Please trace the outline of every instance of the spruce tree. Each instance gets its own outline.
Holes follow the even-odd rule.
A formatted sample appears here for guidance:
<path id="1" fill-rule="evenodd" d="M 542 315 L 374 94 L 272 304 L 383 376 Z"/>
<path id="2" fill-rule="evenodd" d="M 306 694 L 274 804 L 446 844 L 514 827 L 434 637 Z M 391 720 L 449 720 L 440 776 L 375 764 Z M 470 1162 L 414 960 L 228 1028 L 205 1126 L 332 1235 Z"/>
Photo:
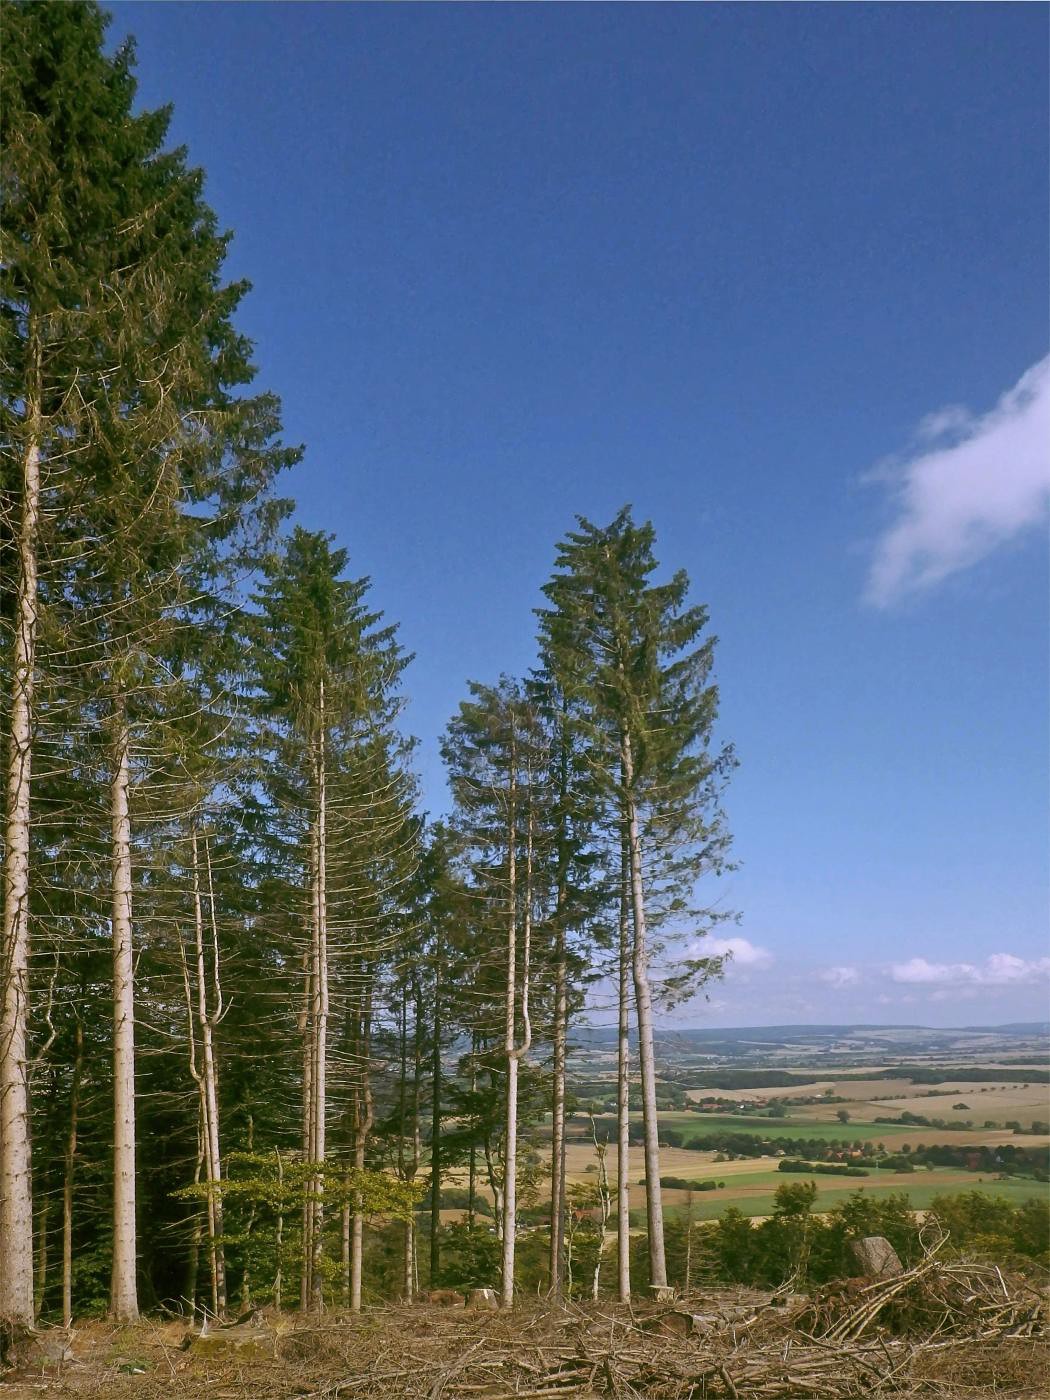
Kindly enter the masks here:
<path id="1" fill-rule="evenodd" d="M 551 606 L 540 613 L 548 663 L 566 695 L 580 706 L 591 742 L 593 773 L 608 802 L 624 863 L 623 893 L 631 921 L 631 973 L 637 1019 L 644 1127 L 648 1241 L 651 1285 L 666 1287 L 653 1035 L 652 933 L 673 916 L 679 931 L 699 932 L 708 921 L 691 904 L 697 880 L 724 867 L 730 841 L 719 798 L 734 759 L 729 746 L 711 748 L 718 698 L 712 678 L 714 639 L 705 635 L 707 610 L 688 603 L 689 579 L 681 570 L 665 583 L 655 582 L 654 532 L 650 524 L 636 525 L 626 508 L 604 529 L 583 519 L 559 546 L 554 575 L 544 590 Z M 683 964 L 668 985 L 674 995 L 685 996 L 717 969 L 709 960 L 693 959 Z"/>

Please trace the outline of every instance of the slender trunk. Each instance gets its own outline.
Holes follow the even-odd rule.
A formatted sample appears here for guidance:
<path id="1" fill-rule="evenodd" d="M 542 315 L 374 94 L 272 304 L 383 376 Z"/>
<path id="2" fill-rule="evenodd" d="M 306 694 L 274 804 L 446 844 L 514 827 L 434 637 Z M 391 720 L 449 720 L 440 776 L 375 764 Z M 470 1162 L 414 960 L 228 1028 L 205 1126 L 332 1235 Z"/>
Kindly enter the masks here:
<path id="1" fill-rule="evenodd" d="M 364 1172 L 368 1137 L 374 1122 L 374 1107 L 370 1076 L 370 1048 L 372 987 L 369 981 L 370 973 L 366 968 L 364 975 L 367 986 L 362 1024 L 358 1120 L 354 1148 L 354 1165 L 358 1172 Z M 362 1304 L 364 1226 L 363 1194 L 358 1190 L 355 1194 L 352 1223 L 350 1308 L 355 1312 L 360 1311 Z"/>
<path id="2" fill-rule="evenodd" d="M 431 1110 L 431 1196 L 430 1219 L 430 1284 L 434 1287 L 440 1271 L 440 1218 L 441 1162 L 440 1144 L 442 1072 L 441 1055 L 443 977 L 443 951 L 442 932 L 439 921 L 436 933 L 435 952 L 435 980 L 433 1018 L 433 1042 L 431 1056 L 432 1101 Z"/>
<path id="3" fill-rule="evenodd" d="M 630 1046 L 629 1041 L 630 1000 L 630 947 L 627 849 L 623 841 L 621 857 L 619 936 L 617 1107 L 617 1221 L 618 1297 L 621 1302 L 630 1302 L 631 1293 L 630 1262 L 629 1157 L 630 1138 L 629 1127 Z"/>
<path id="4" fill-rule="evenodd" d="M 212 1271 L 213 1310 L 219 1318 L 226 1313 L 226 1287 L 223 1236 L 223 1210 L 218 1112 L 217 1073 L 214 1045 L 214 1030 L 222 1011 L 217 929 L 210 852 L 206 837 L 205 844 L 211 922 L 214 1008 L 209 1011 L 209 1005 L 198 855 L 198 837 L 195 827 L 191 833 L 197 993 L 197 1019 L 201 1035 L 202 1061 L 198 1082 L 202 1105 L 208 1200 L 209 1245 Z"/>
<path id="5" fill-rule="evenodd" d="M 323 1305 L 323 1272 L 321 1266 L 323 1243 L 323 1225 L 324 1165 L 326 1153 L 327 1026 L 329 1011 L 326 866 L 327 820 L 325 717 L 325 692 L 323 677 L 319 687 L 319 736 L 317 756 L 316 913 L 315 1049 L 313 1079 L 314 1098 L 312 1159 L 318 1166 L 312 1224 L 312 1302 L 319 1311 Z"/>
<path id="6" fill-rule="evenodd" d="M 189 1255 L 187 1265 L 185 1296 L 189 1305 L 191 1322 L 195 1318 L 199 1273 L 200 1248 L 202 1235 L 201 1211 L 198 1207 L 194 1212 Z M 205 1167 L 205 1155 L 203 1125 L 198 1114 L 198 1147 L 193 1180 L 195 1186 L 199 1185 Z"/>
<path id="7" fill-rule="evenodd" d="M 252 1290 L 252 1242 L 257 1210 L 257 1202 L 253 1198 L 244 1230 L 243 1243 L 244 1248 L 243 1257 L 244 1261 L 241 1278 L 240 1305 L 241 1312 L 247 1312 L 251 1306 Z M 254 1116 L 249 1114 L 247 1120 L 247 1136 L 246 1147 L 249 1154 L 254 1152 Z"/>
<path id="8" fill-rule="evenodd" d="M 476 1222 L 477 1176 L 476 1123 L 472 1128 L 468 1165 L 468 1199 L 467 1220 L 469 1228 L 473 1229 Z M 471 1102 L 473 1105 L 477 1092 L 477 1057 L 478 1047 L 476 1034 L 472 1033 L 471 1042 L 470 1073 L 470 1090 Z"/>
<path id="9" fill-rule="evenodd" d="M 592 1115 L 590 1119 L 592 1141 L 595 1149 L 598 1170 L 597 1181 L 600 1214 L 595 1266 L 592 1278 L 591 1297 L 596 1302 L 599 1295 L 601 1269 L 603 1261 L 611 1208 L 607 1162 L 607 1143 L 599 1141 L 596 1126 Z"/>
<path id="10" fill-rule="evenodd" d="M 11 674 L 11 703 L 3 873 L 3 920 L 0 950 L 0 1317 L 31 1328 L 34 1319 L 32 1213 L 28 1071 L 26 1050 L 29 964 L 30 791 L 34 678 L 38 609 L 37 556 L 40 498 L 41 414 L 39 385 L 40 365 L 38 348 L 32 352 L 33 382 L 26 397 L 27 442 L 23 456 L 22 512 L 18 535 L 18 575 Z"/>
<path id="11" fill-rule="evenodd" d="M 70 1096 L 69 1123 L 64 1154 L 62 1245 L 62 1304 L 63 1326 L 67 1328 L 72 1325 L 72 1266 L 73 1200 L 81 1087 L 84 1053 L 83 1025 L 78 1018 L 76 1024 L 74 1046 L 74 1058 Z"/>
<path id="12" fill-rule="evenodd" d="M 568 1009 L 566 941 L 562 912 L 564 901 L 564 880 L 559 885 L 557 900 L 555 944 L 555 987 L 553 1033 L 551 1187 L 551 1212 L 549 1266 L 550 1292 L 556 1300 L 562 1295 L 562 1263 L 565 1199 L 565 1079 Z"/>
<path id="13" fill-rule="evenodd" d="M 350 1192 L 351 1176 L 349 1169 L 343 1175 L 344 1197 L 341 1208 L 341 1300 L 344 1308 L 348 1308 L 350 1303 L 351 1281 L 351 1252 L 352 1222 Z"/>
<path id="14" fill-rule="evenodd" d="M 502 1302 L 505 1307 L 513 1306 L 516 1235 L 517 1107 L 519 1063 L 531 1046 L 531 1026 L 529 1010 L 529 985 L 531 946 L 532 854 L 533 831 L 531 809 L 528 818 L 525 885 L 523 897 L 522 972 L 521 1010 L 523 1029 L 521 1045 L 516 1044 L 516 937 L 517 915 L 516 864 L 516 786 L 513 773 L 514 751 L 512 744 L 511 756 L 512 772 L 509 802 L 509 839 L 508 894 L 509 906 L 505 1046 L 507 1062 L 507 1092 L 504 1167 L 502 1278 Z"/>
<path id="15" fill-rule="evenodd" d="M 667 1283 L 659 1157 L 658 1124 L 651 988 L 648 973 L 647 935 L 642 873 L 642 858 L 637 807 L 634 790 L 632 749 L 630 735 L 624 733 L 622 750 L 634 940 L 632 961 L 638 1034 L 645 1156 L 646 1194 L 650 1283 L 652 1290 L 666 1288 Z"/>
<path id="16" fill-rule="evenodd" d="M 139 1313 L 137 1294 L 134 991 L 131 848 L 129 804 L 130 737 L 123 696 L 117 691 L 113 700 L 112 773 L 110 794 L 112 874 L 114 1134 L 114 1191 L 111 1302 L 111 1314 L 118 1323 L 137 1320 Z"/>
<path id="17" fill-rule="evenodd" d="M 304 954 L 304 983 L 303 1000 L 298 1019 L 302 1042 L 302 1113 L 301 1136 L 303 1161 L 310 1161 L 313 1139 L 312 1119 L 313 1115 L 313 988 L 314 984 L 312 952 L 309 948 Z M 310 1297 L 312 1252 L 312 1192 L 307 1181 L 302 1208 L 302 1232 L 300 1262 L 300 1309 L 306 1311 Z M 316 909 L 311 917 L 311 929 L 316 927 Z M 316 881 L 311 877 L 311 890 L 316 893 Z"/>
<path id="18" fill-rule="evenodd" d="M 282 1292 L 283 1276 L 282 1261 L 284 1218 L 284 1183 L 283 1162 L 279 1150 L 275 1148 L 275 1158 L 277 1182 L 277 1212 L 275 1230 L 275 1274 L 273 1288 L 273 1300 L 276 1311 L 280 1313 L 282 1305 Z"/>
<path id="19" fill-rule="evenodd" d="M 50 1196 L 45 1185 L 39 1213 L 37 1248 L 37 1272 L 34 1305 L 36 1316 L 42 1311 L 47 1281 L 48 1257 L 48 1227 L 50 1212 Z"/>

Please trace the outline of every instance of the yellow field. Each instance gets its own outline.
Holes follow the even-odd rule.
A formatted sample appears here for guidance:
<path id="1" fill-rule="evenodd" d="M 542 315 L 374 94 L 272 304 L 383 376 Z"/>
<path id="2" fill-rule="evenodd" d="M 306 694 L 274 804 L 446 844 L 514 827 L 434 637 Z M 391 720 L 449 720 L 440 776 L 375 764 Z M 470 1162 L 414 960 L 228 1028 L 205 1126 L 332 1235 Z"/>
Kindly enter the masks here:
<path id="1" fill-rule="evenodd" d="M 1027 1126 L 1034 1118 L 1050 1122 L 1050 1086 L 1039 1084 L 1024 1085 L 1022 1070 L 1019 1078 L 985 1084 L 950 1082 L 924 1089 L 907 1080 L 866 1080 L 843 1084 L 829 1078 L 789 1087 L 782 1086 L 765 1089 L 731 1090 L 704 1089 L 687 1091 L 692 1102 L 714 1095 L 741 1103 L 824 1094 L 828 1089 L 846 1101 L 835 1105 L 817 1104 L 793 1107 L 790 1116 L 826 1122 L 833 1120 L 835 1109 L 844 1108 L 858 1121 L 870 1122 L 877 1116 L 895 1116 L 904 1111 L 955 1121 L 972 1120 L 978 1130 L 986 1120 L 1001 1124 L 1015 1119 Z M 965 1109 L 955 1109 L 953 1104 L 964 1103 Z"/>

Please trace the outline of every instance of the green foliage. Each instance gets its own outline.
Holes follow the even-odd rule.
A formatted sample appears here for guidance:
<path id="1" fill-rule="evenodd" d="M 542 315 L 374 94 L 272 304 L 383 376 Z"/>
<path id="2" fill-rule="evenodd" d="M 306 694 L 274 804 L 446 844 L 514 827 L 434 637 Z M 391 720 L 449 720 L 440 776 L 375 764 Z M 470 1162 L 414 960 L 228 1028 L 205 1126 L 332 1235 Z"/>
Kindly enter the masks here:
<path id="1" fill-rule="evenodd" d="M 500 1243 L 491 1227 L 477 1226 L 472 1227 L 464 1222 L 455 1222 L 441 1229 L 441 1266 L 436 1286 L 463 1289 L 478 1287 L 497 1287 L 499 1282 L 500 1258 Z"/>

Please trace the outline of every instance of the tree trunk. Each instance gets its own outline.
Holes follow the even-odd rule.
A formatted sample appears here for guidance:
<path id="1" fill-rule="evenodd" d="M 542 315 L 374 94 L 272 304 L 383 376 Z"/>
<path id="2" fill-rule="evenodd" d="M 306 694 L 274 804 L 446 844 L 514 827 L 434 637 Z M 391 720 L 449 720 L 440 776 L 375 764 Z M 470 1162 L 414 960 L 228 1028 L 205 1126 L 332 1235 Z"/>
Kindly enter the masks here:
<path id="1" fill-rule="evenodd" d="M 365 1168 L 367 1140 L 374 1122 L 374 1107 L 370 1077 L 370 1064 L 371 1004 L 372 990 L 369 982 L 365 995 L 365 1002 L 362 1020 L 360 1082 L 358 1093 L 358 1116 L 354 1145 L 354 1166 L 361 1173 Z M 362 1303 L 364 1224 L 363 1195 L 359 1190 L 355 1195 L 352 1221 L 350 1306 L 352 1311 L 360 1312 Z M 367 983 L 370 974 L 366 969 L 364 975 Z"/>
<path id="2" fill-rule="evenodd" d="M 134 989 L 131 846 L 129 806 L 130 739 L 124 700 L 118 691 L 113 700 L 112 769 L 110 796 L 112 875 L 114 1135 L 114 1194 L 111 1293 L 111 1314 L 117 1322 L 136 1321 L 139 1315 L 137 1295 Z"/>
<path id="3" fill-rule="evenodd" d="M 78 1129 L 80 1092 L 82 1078 L 84 1037 L 82 1022 L 76 1021 L 74 1059 L 70 1096 L 69 1124 L 64 1154 L 62 1244 L 62 1304 L 63 1326 L 69 1328 L 72 1324 L 72 1267 L 73 1199 Z"/>
<path id="4" fill-rule="evenodd" d="M 433 1017 L 433 1042 L 431 1060 L 432 1097 L 431 1114 L 431 1196 L 430 1219 L 430 1286 L 435 1288 L 440 1269 L 440 1216 L 441 1160 L 440 1146 L 442 1069 L 441 1053 L 443 975 L 443 953 L 442 932 L 439 919 L 435 937 L 435 983 Z"/>
<path id="5" fill-rule="evenodd" d="M 219 977 L 219 956 L 210 853 L 206 836 L 205 842 L 211 922 L 214 1008 L 209 1010 L 198 854 L 198 838 L 195 826 L 191 834 L 192 853 L 197 995 L 197 1018 L 201 1036 L 202 1064 L 198 1082 L 202 1100 L 208 1195 L 209 1246 L 212 1270 L 213 1310 L 218 1317 L 224 1316 L 227 1304 L 223 1236 L 223 1203 L 221 1191 L 221 1163 L 218 1112 L 217 1071 L 214 1047 L 214 1029 L 222 1013 L 221 983 Z"/>
<path id="6" fill-rule="evenodd" d="M 33 1232 L 27 1056 L 26 1052 L 29 960 L 30 791 L 34 678 L 38 607 L 37 557 L 40 499 L 40 444 L 39 351 L 33 360 L 37 387 L 26 396 L 27 443 L 23 458 L 23 502 L 18 538 L 19 567 L 15 612 L 3 882 L 4 889 L 2 943 L 0 950 L 0 1263 L 0 1317 L 31 1328 L 33 1321 Z"/>
<path id="7" fill-rule="evenodd" d="M 637 808 L 634 790 L 632 749 L 630 735 L 624 733 L 622 749 L 634 939 L 633 954 L 633 973 L 638 1034 L 645 1154 L 646 1194 L 650 1283 L 653 1289 L 667 1286 L 659 1157 L 658 1123 L 651 991 L 648 974 L 647 936 L 642 873 L 642 857 Z"/>
<path id="8" fill-rule="evenodd" d="M 314 1102 L 312 1085 L 314 1056 L 313 1045 L 313 989 L 314 983 L 312 949 L 313 937 L 311 933 L 311 948 L 304 951 L 304 981 L 303 1000 L 298 1019 L 299 1028 L 302 1036 L 302 1118 L 301 1131 L 303 1161 L 310 1161 L 313 1141 L 312 1119 Z M 313 1209 L 311 1193 L 308 1182 L 302 1205 L 302 1230 L 300 1264 L 300 1310 L 305 1311 L 309 1305 L 311 1282 Z M 311 919 L 311 931 L 315 927 L 316 915 L 315 910 Z M 311 877 L 312 893 L 316 892 L 316 881 Z"/>
<path id="9" fill-rule="evenodd" d="M 37 1235 L 37 1273 L 34 1300 L 34 1308 L 37 1315 L 42 1311 L 47 1283 L 48 1257 L 48 1228 L 50 1213 L 50 1196 L 45 1187 L 40 1207 Z"/>
<path id="10" fill-rule="evenodd" d="M 327 1025 L 329 1012 L 326 864 L 327 793 L 326 789 L 325 692 L 323 677 L 319 687 L 320 733 L 317 752 L 316 875 L 316 963 L 313 1089 L 314 1094 L 312 1160 L 318 1165 L 312 1223 L 312 1240 L 311 1289 L 313 1305 L 319 1310 L 323 1307 L 323 1271 L 321 1267 L 323 1244 L 323 1205 L 324 1183 L 323 1166 L 326 1154 Z"/>
<path id="11" fill-rule="evenodd" d="M 523 900 L 522 979 L 521 1008 L 523 1035 L 520 1046 L 516 1042 L 516 941 L 517 919 L 516 854 L 516 786 L 513 770 L 515 760 L 513 744 L 511 754 L 512 771 L 509 796 L 508 865 L 508 899 L 509 903 L 505 1043 L 507 1071 L 507 1091 L 504 1160 L 502 1278 L 502 1302 L 505 1307 L 513 1306 L 516 1239 L 517 1104 L 519 1063 L 531 1046 L 531 1027 L 529 1011 L 529 983 L 531 944 L 532 860 L 532 818 L 530 810 L 526 851 L 526 874 Z"/>
<path id="12" fill-rule="evenodd" d="M 553 1298 L 558 1299 L 562 1296 L 562 1265 L 565 1201 L 565 1075 L 567 1040 L 568 1002 L 566 945 L 563 917 L 564 883 L 562 879 L 557 896 L 555 945 L 555 987 L 553 1031 L 551 1188 L 551 1212 L 549 1266 L 550 1291 Z"/>
<path id="13" fill-rule="evenodd" d="M 631 1295 L 630 1263 L 629 1164 L 629 1107 L 630 1051 L 629 1039 L 630 957 L 628 875 L 627 847 L 624 840 L 621 858 L 621 878 L 619 928 L 617 1109 L 617 1216 L 618 1296 L 621 1302 L 629 1302 Z"/>

